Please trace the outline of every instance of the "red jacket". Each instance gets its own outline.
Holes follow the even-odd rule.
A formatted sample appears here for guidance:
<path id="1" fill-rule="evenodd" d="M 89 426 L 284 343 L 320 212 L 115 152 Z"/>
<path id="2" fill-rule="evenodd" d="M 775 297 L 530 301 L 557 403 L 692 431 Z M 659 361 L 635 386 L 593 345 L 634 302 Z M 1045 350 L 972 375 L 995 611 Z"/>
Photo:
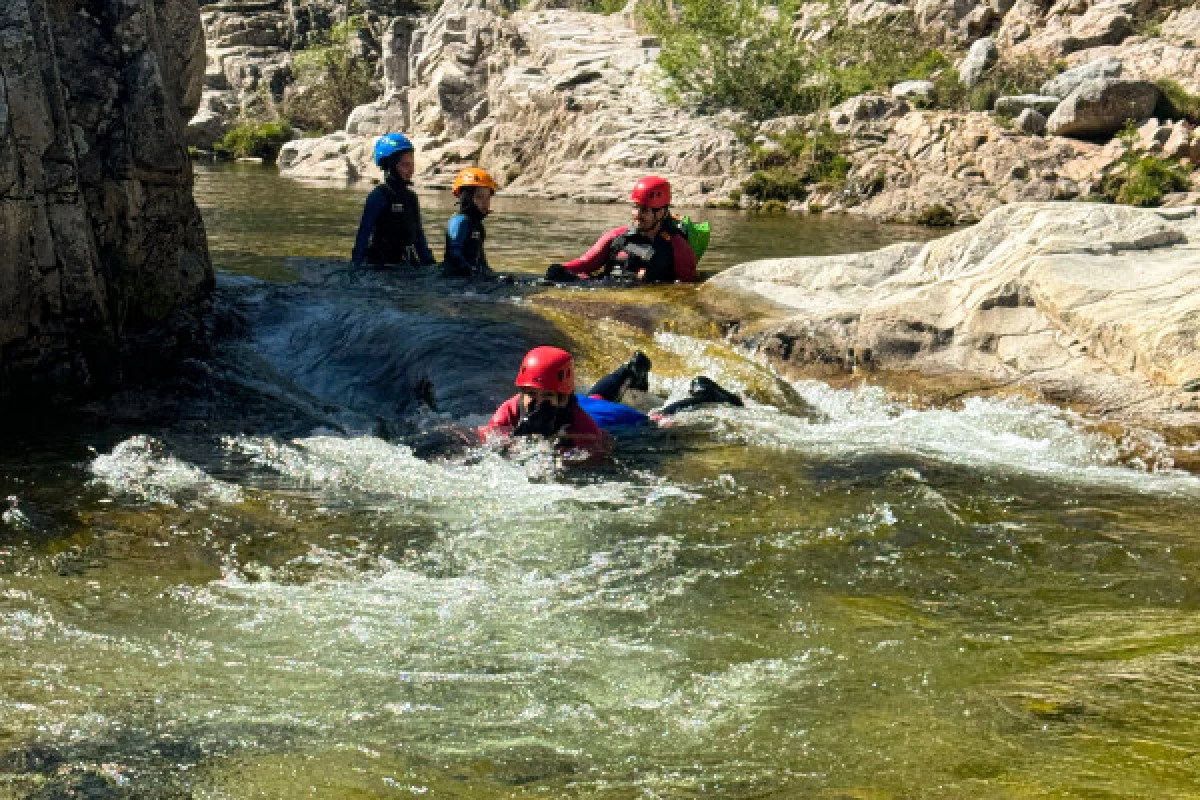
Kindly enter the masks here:
<path id="1" fill-rule="evenodd" d="M 582 257 L 562 264 L 564 268 L 572 273 L 589 274 L 598 271 L 609 265 L 612 254 L 611 249 L 613 241 L 630 230 L 629 225 L 607 231 Z M 695 253 L 685 237 L 678 233 L 659 232 L 658 236 L 669 236 L 673 254 L 674 280 L 686 282 L 697 282 L 699 278 L 697 271 Z"/>
<path id="2" fill-rule="evenodd" d="M 573 409 L 573 420 L 564 430 L 570 446 L 581 448 L 598 455 L 605 453 L 609 450 L 609 439 L 588 413 L 577 405 Z M 509 436 L 518 424 L 521 416 L 521 395 L 517 394 L 505 401 L 495 412 L 487 425 L 480 428 L 479 432 L 485 441 L 498 436 Z"/>

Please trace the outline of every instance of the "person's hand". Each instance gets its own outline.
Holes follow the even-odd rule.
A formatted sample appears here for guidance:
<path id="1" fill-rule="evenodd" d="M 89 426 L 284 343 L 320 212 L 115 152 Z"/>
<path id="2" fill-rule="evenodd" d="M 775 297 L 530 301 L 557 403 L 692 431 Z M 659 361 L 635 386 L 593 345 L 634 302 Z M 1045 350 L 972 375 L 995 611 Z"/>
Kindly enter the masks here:
<path id="1" fill-rule="evenodd" d="M 643 282 L 645 281 L 647 272 L 644 268 L 637 272 L 637 280 Z"/>

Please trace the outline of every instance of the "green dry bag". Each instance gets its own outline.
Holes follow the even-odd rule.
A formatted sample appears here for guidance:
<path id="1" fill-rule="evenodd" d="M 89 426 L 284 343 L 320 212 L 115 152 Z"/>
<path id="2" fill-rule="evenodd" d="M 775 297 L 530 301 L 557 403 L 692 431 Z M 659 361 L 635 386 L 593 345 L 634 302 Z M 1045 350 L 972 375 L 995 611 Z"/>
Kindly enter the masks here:
<path id="1" fill-rule="evenodd" d="M 709 245 L 711 230 L 709 222 L 692 222 L 689 216 L 684 216 L 679 221 L 679 228 L 693 250 L 698 261 L 702 258 Z"/>

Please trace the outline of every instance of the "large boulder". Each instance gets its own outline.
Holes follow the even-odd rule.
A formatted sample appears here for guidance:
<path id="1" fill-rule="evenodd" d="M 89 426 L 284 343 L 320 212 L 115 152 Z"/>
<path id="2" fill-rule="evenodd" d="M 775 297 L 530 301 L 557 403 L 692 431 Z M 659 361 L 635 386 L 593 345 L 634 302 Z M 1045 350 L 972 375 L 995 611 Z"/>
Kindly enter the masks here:
<path id="1" fill-rule="evenodd" d="M 986 71 L 995 65 L 999 57 L 999 51 L 996 44 L 992 38 L 986 37 L 975 41 L 970 48 L 967 55 L 959 67 L 959 75 L 961 84 L 967 88 L 973 88 L 981 82 Z"/>
<path id="2" fill-rule="evenodd" d="M 1152 82 L 1114 79 L 1094 79 L 1085 82 L 1062 101 L 1048 120 L 1047 129 L 1051 134 L 1081 138 L 1099 138 L 1111 136 L 1125 126 L 1129 120 L 1140 121 L 1153 115 L 1160 91 Z"/>
<path id="3" fill-rule="evenodd" d="M 922 245 L 896 245 L 872 253 L 759 261 L 731 268 L 708 282 L 703 294 L 716 301 L 730 292 L 757 297 L 766 319 L 744 325 L 741 333 L 794 368 L 820 370 L 854 352 L 856 361 L 884 371 L 968 374 L 990 383 L 1019 384 L 1059 399 L 1088 401 L 1105 408 L 1161 410 L 1187 402 L 1194 411 L 1199 403 L 1178 391 L 1200 375 L 1200 249 L 1200 224 L 1195 209 L 1151 210 L 1093 204 L 1010 204 L 991 213 L 977 226 Z"/>
<path id="4" fill-rule="evenodd" d="M 1064 98 L 1073 92 L 1086 81 L 1098 79 L 1117 78 L 1121 77 L 1123 65 L 1119 59 L 1113 58 L 1104 58 L 1071 68 L 1044 83 L 1041 88 L 1041 95 Z"/>
<path id="5" fill-rule="evenodd" d="M 115 373 L 117 345 L 202 302 L 214 284 L 202 223 L 192 195 L 192 172 L 184 137 L 185 126 L 199 106 L 204 78 L 204 43 L 196 0 L 79 3 L 68 0 L 6 0 L 0 6 L 0 274 L 0 396 L 45 379 L 69 388 Z"/>

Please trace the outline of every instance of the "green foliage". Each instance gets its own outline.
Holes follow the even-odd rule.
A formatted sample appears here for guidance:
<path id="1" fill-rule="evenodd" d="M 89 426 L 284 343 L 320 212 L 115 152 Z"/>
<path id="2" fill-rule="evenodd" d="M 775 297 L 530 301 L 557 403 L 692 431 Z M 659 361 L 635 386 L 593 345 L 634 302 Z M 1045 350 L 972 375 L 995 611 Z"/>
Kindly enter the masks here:
<path id="1" fill-rule="evenodd" d="M 274 163 L 283 144 L 293 138 L 293 131 L 287 122 L 246 122 L 228 131 L 220 141 L 214 143 L 213 148 L 216 155 L 223 158 L 262 158 L 265 162 Z"/>
<path id="2" fill-rule="evenodd" d="M 1009 95 L 1037 93 L 1042 85 L 1061 71 L 1063 65 L 1056 62 L 1047 62 L 1031 56 L 1002 60 L 984 75 L 980 83 L 969 90 L 961 90 L 946 102 L 939 97 L 939 106 L 951 109 L 979 111 L 990 111 L 999 97 Z"/>
<path id="3" fill-rule="evenodd" d="M 352 18 L 346 22 L 335 26 L 321 37 L 316 45 L 296 54 L 293 61 L 293 70 L 297 84 L 308 88 L 283 102 L 282 116 L 292 124 L 306 130 L 329 131 L 341 129 L 354 107 L 375 100 L 377 92 L 372 85 L 372 66 L 364 61 L 354 57 L 350 44 L 351 38 L 365 25 L 360 18 Z"/>
<path id="4" fill-rule="evenodd" d="M 787 211 L 788 207 L 786 203 L 777 199 L 769 199 L 760 206 L 759 211 L 766 213 L 782 213 Z"/>
<path id="5" fill-rule="evenodd" d="M 917 224 L 932 227 L 947 227 L 955 224 L 955 215 L 950 209 L 943 205 L 939 204 L 935 204 L 927 207 L 920 212 L 915 221 Z"/>
<path id="6" fill-rule="evenodd" d="M 1150 207 L 1160 205 L 1164 194 L 1188 190 L 1188 171 L 1174 161 L 1131 151 L 1126 153 L 1101 182 L 1100 196 L 1107 201 L 1142 207 Z"/>
<path id="7" fill-rule="evenodd" d="M 1161 119 L 1178 120 L 1182 119 L 1194 124 L 1200 123 L 1200 96 L 1194 95 L 1190 93 L 1174 80 L 1166 79 L 1161 79 L 1155 82 L 1160 91 L 1159 99 L 1154 114 Z"/>
<path id="8" fill-rule="evenodd" d="M 793 0 L 650 0 L 640 7 L 645 24 L 663 42 L 659 63 L 667 77 L 666 94 L 671 100 L 693 100 L 703 107 L 740 109 L 755 118 L 810 113 L 836 104 L 849 97 L 869 91 L 885 91 L 901 80 L 929 78 L 949 66 L 949 57 L 900 24 L 880 21 L 852 26 L 843 7 L 831 2 L 829 34 L 815 45 L 796 40 L 791 28 L 801 3 Z"/>
<path id="9" fill-rule="evenodd" d="M 742 187 L 744 194 L 760 202 L 803 200 L 814 185 L 832 188 L 843 186 L 852 167 L 850 160 L 841 151 L 843 139 L 826 128 L 816 131 L 796 127 L 780 135 L 770 136 L 767 144 L 751 143 L 749 163 L 755 171 Z"/>

